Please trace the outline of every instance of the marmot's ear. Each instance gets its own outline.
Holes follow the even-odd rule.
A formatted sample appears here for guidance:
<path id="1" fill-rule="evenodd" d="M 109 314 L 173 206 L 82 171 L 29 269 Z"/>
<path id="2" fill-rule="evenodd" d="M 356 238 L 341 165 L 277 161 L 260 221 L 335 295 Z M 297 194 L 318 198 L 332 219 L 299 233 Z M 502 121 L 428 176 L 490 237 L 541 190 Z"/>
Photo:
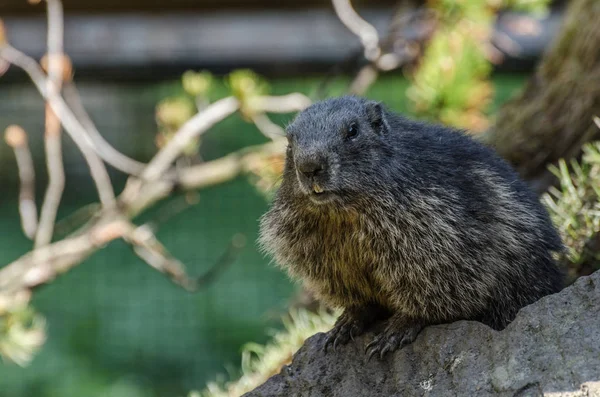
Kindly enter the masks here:
<path id="1" fill-rule="evenodd" d="M 366 110 L 369 121 L 376 132 L 380 134 L 384 134 L 388 132 L 389 128 L 385 115 L 385 110 L 383 106 L 380 102 L 371 101 L 366 104 Z"/>

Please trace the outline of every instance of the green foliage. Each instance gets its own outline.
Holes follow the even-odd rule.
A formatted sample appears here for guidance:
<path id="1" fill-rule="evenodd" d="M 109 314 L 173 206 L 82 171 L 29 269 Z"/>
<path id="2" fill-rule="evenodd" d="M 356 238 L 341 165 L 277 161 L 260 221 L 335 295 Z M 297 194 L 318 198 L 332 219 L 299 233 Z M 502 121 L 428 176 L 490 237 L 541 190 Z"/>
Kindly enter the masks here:
<path id="1" fill-rule="evenodd" d="M 187 71 L 182 76 L 183 95 L 170 97 L 160 101 L 156 107 L 156 120 L 158 128 L 158 133 L 156 139 L 157 148 L 161 148 L 171 139 L 178 129 L 208 103 L 208 97 L 211 93 L 213 78 L 211 74 L 205 71 L 201 72 Z M 197 138 L 184 149 L 184 155 L 191 157 L 197 155 L 201 142 Z"/>
<path id="2" fill-rule="evenodd" d="M 44 343 L 45 339 L 45 320 L 30 307 L 18 305 L 7 310 L 0 309 L 0 356 L 21 366 L 25 366 L 30 363 L 34 355 Z"/>
<path id="3" fill-rule="evenodd" d="M 164 99 L 156 106 L 156 117 L 159 133 L 156 138 L 157 147 L 162 148 L 173 136 L 180 127 L 196 113 L 194 103 L 189 97 L 177 97 Z M 197 153 L 200 145 L 199 140 L 195 140 L 184 149 L 184 155 L 191 156 Z"/>
<path id="4" fill-rule="evenodd" d="M 560 189 L 552 188 L 543 198 L 567 248 L 567 255 L 563 260 L 568 267 L 570 275 L 572 279 L 600 268 L 600 142 L 584 145 L 584 154 L 581 162 L 573 160 L 569 165 L 563 160 L 559 162 L 558 167 L 551 167 L 552 172 L 560 179 Z"/>
<path id="5" fill-rule="evenodd" d="M 538 13 L 545 9 L 549 0 L 515 0 L 511 1 L 493 0 L 429 0 L 428 6 L 437 12 L 439 27 L 426 47 L 424 55 L 411 77 L 412 83 L 406 93 L 412 102 L 415 114 L 428 119 L 436 119 L 448 124 L 478 132 L 488 129 L 489 124 L 488 117 L 493 91 L 490 81 L 491 63 L 499 53 L 493 49 L 490 42 L 493 24 L 500 9 L 509 8 Z"/>
<path id="6" fill-rule="evenodd" d="M 255 113 L 253 105 L 255 100 L 261 96 L 268 94 L 269 90 L 269 85 L 264 79 L 251 70 L 245 69 L 233 71 L 226 79 L 226 83 L 232 94 L 234 96 L 240 101 L 240 112 L 247 120 L 251 120 L 254 113 Z"/>
<path id="7" fill-rule="evenodd" d="M 206 97 L 210 92 L 214 79 L 211 73 L 207 71 L 196 72 L 194 71 L 186 71 L 182 76 L 182 84 L 184 89 L 187 94 L 193 97 L 197 97 L 201 96 Z"/>
<path id="8" fill-rule="evenodd" d="M 444 123 L 478 131 L 484 130 L 488 127 L 487 121 L 483 113 L 486 109 L 492 94 L 491 86 L 488 80 L 491 69 L 491 65 L 485 58 L 482 47 L 472 36 L 470 29 L 462 29 L 458 27 L 447 27 L 439 31 L 431 40 L 421 64 L 413 76 L 413 84 L 406 93 L 413 103 L 415 113 L 429 119 L 438 119 Z"/>
<path id="9" fill-rule="evenodd" d="M 157 145 L 160 149 L 170 140 L 180 127 L 197 113 L 209 105 L 215 94 L 218 83 L 213 75 L 207 71 L 193 71 L 189 70 L 182 75 L 181 82 L 183 90 L 179 95 L 169 97 L 159 102 L 156 108 L 156 120 L 158 128 L 158 134 L 156 140 Z M 252 71 L 244 69 L 234 71 L 225 77 L 220 83 L 225 85 L 230 94 L 238 99 L 240 103 L 240 113 L 246 121 L 251 121 L 255 112 L 255 105 L 257 98 L 269 92 L 269 86 L 264 79 Z M 198 138 L 185 149 L 184 154 L 189 157 L 198 155 L 201 142 Z"/>
<path id="10" fill-rule="evenodd" d="M 284 330 L 274 332 L 272 341 L 264 345 L 249 343 L 244 346 L 242 354 L 242 376 L 236 381 L 226 383 L 222 382 L 215 382 L 209 383 L 206 390 L 202 392 L 192 392 L 188 397 L 237 397 L 255 388 L 266 381 L 270 377 L 278 373 L 282 366 L 290 363 L 293 355 L 302 345 L 307 338 L 319 332 L 325 332 L 332 327 L 338 314 L 332 314 L 328 312 L 313 313 L 303 309 L 290 311 L 289 318 L 283 319 Z"/>

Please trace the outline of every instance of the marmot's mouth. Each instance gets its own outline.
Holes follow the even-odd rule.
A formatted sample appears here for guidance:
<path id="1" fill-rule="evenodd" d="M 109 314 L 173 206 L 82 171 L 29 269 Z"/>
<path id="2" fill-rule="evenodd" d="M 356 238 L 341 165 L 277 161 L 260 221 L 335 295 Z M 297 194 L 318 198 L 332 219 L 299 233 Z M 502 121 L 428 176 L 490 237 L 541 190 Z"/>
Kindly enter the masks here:
<path id="1" fill-rule="evenodd" d="M 328 202 L 332 200 L 335 195 L 331 192 L 324 191 L 321 189 L 320 193 L 315 190 L 312 191 L 309 195 L 310 200 L 314 203 L 319 204 L 327 203 Z"/>

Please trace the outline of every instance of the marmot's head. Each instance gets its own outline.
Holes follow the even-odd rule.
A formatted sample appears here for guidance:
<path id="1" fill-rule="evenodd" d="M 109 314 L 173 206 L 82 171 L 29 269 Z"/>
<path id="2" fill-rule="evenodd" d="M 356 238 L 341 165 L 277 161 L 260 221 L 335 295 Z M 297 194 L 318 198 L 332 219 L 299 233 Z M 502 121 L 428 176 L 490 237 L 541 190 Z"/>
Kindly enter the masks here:
<path id="1" fill-rule="evenodd" d="M 381 104 L 361 98 L 345 96 L 316 103 L 300 113 L 287 129 L 288 145 L 282 187 L 286 193 L 313 205 L 332 203 L 343 204 L 353 200 L 369 189 L 377 186 L 382 170 L 380 164 L 386 158 L 386 142 L 389 129 L 385 111 Z"/>

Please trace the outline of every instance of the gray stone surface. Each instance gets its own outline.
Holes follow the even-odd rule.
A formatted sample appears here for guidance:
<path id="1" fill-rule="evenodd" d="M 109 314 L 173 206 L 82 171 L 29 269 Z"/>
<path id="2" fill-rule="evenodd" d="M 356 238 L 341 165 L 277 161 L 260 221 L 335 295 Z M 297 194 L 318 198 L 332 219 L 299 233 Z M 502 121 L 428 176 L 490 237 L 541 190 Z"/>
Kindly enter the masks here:
<path id="1" fill-rule="evenodd" d="M 318 334 L 310 338 L 295 355 L 292 363 L 245 397 L 298 396 L 306 397 L 403 396 L 565 396 L 600 396 L 600 271 L 588 277 L 580 278 L 575 284 L 559 293 L 545 298 L 521 310 L 516 319 L 505 330 L 498 332 L 476 322 L 462 321 L 451 324 L 428 327 L 422 332 L 414 343 L 380 361 L 374 358 L 369 363 L 363 351 L 372 335 L 366 335 L 334 352 L 323 354 L 324 334 Z"/>

